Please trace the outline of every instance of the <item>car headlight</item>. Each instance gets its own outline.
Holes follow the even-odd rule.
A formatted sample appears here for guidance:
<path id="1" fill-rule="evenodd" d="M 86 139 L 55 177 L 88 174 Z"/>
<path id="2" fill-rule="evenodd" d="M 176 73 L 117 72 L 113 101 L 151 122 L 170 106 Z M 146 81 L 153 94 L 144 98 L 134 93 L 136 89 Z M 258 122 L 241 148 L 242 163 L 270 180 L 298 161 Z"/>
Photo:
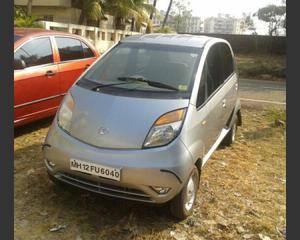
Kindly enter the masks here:
<path id="1" fill-rule="evenodd" d="M 68 93 L 65 97 L 60 107 L 58 114 L 58 125 L 63 129 L 66 131 L 70 131 L 70 125 L 72 117 L 73 111 L 75 104 L 71 94 Z"/>
<path id="2" fill-rule="evenodd" d="M 167 144 L 177 137 L 180 132 L 186 112 L 186 109 L 178 109 L 180 110 L 173 111 L 165 114 L 160 117 L 154 124 L 145 140 L 143 147 L 145 148 L 162 146 Z"/>

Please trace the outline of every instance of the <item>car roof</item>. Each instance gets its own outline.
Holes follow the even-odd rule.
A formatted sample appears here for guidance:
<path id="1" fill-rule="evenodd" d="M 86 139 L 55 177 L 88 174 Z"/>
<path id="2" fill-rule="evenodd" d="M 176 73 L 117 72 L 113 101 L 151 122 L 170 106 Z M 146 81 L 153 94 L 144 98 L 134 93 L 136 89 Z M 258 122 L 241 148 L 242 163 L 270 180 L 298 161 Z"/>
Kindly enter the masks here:
<path id="1" fill-rule="evenodd" d="M 72 34 L 65 32 L 51 30 L 47 30 L 40 28 L 14 28 L 14 35 L 17 35 L 23 37 L 41 36 L 54 35 L 67 35 L 74 36 L 74 35 L 75 34 Z M 75 35 L 76 37 L 77 36 L 79 35 Z"/>
<path id="2" fill-rule="evenodd" d="M 129 42 L 148 43 L 157 44 L 176 45 L 194 47 L 203 48 L 206 43 L 210 40 L 215 38 L 202 35 L 201 36 L 186 34 L 146 34 L 142 35 L 136 35 L 130 36 L 120 41 L 123 42 Z"/>

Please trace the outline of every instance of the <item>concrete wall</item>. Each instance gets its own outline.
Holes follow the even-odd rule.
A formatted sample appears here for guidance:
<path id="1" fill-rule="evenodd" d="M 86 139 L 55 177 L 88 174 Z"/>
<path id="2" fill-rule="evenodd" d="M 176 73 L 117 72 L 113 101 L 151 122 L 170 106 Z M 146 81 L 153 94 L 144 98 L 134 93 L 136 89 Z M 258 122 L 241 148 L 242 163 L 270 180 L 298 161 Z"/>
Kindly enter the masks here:
<path id="1" fill-rule="evenodd" d="M 40 21 L 44 28 L 50 30 L 55 30 L 67 32 L 75 34 L 77 34 L 86 38 L 94 45 L 95 45 L 99 52 L 102 53 L 104 52 L 114 44 L 116 43 L 127 36 L 139 34 L 141 33 L 135 32 L 118 30 L 102 28 L 86 26 L 82 25 L 70 24 L 54 22 L 42 21 Z"/>
<path id="2" fill-rule="evenodd" d="M 53 6 L 60 7 L 71 7 L 71 0 L 33 0 L 32 2 L 32 6 L 44 6 L 49 7 Z M 28 0 L 14 0 L 14 5 L 23 6 L 27 6 Z"/>
<path id="3" fill-rule="evenodd" d="M 280 36 L 274 36 L 252 35 L 247 35 L 227 34 L 205 33 L 197 33 L 193 35 L 202 35 L 221 38 L 226 39 L 231 45 L 235 53 L 260 53 L 275 54 L 282 55 L 286 54 L 286 37 Z"/>

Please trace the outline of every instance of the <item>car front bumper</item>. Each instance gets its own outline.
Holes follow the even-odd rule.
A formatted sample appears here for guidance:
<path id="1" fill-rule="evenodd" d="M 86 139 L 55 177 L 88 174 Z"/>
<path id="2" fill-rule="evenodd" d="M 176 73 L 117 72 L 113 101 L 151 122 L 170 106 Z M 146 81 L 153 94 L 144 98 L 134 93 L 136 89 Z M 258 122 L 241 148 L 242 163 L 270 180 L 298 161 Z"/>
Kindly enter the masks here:
<path id="1" fill-rule="evenodd" d="M 58 127 L 57 122 L 55 118 L 49 131 L 43 148 L 45 163 L 49 174 L 56 179 L 83 189 L 110 196 L 145 202 L 158 203 L 163 203 L 169 201 L 179 193 L 190 174 L 194 164 L 190 153 L 179 138 L 175 139 L 173 142 L 166 146 L 156 148 L 132 150 L 112 149 L 104 149 L 87 144 L 71 136 Z M 83 173 L 76 171 L 70 169 L 70 158 L 78 159 L 83 161 L 121 169 L 121 177 L 120 181 L 113 180 Z M 162 187 L 171 189 L 167 193 L 159 194 L 152 187 Z"/>

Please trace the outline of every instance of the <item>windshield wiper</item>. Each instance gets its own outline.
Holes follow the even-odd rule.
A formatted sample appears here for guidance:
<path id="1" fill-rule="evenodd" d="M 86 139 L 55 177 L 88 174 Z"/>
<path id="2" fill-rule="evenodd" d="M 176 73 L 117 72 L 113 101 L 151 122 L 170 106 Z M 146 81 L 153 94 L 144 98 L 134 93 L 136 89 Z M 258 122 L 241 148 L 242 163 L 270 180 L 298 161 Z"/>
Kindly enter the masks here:
<path id="1" fill-rule="evenodd" d="M 101 84 L 94 86 L 91 90 L 97 91 L 101 89 L 102 88 L 113 86 L 127 84 L 130 82 L 126 82 L 124 83 L 123 81 L 122 83 L 118 83 L 106 84 Z"/>
<path id="2" fill-rule="evenodd" d="M 146 83 L 150 86 L 161 88 L 177 91 L 178 91 L 178 89 L 172 86 L 159 82 L 153 81 L 140 77 L 118 77 L 118 80 L 125 81 L 131 81 L 142 82 Z"/>

